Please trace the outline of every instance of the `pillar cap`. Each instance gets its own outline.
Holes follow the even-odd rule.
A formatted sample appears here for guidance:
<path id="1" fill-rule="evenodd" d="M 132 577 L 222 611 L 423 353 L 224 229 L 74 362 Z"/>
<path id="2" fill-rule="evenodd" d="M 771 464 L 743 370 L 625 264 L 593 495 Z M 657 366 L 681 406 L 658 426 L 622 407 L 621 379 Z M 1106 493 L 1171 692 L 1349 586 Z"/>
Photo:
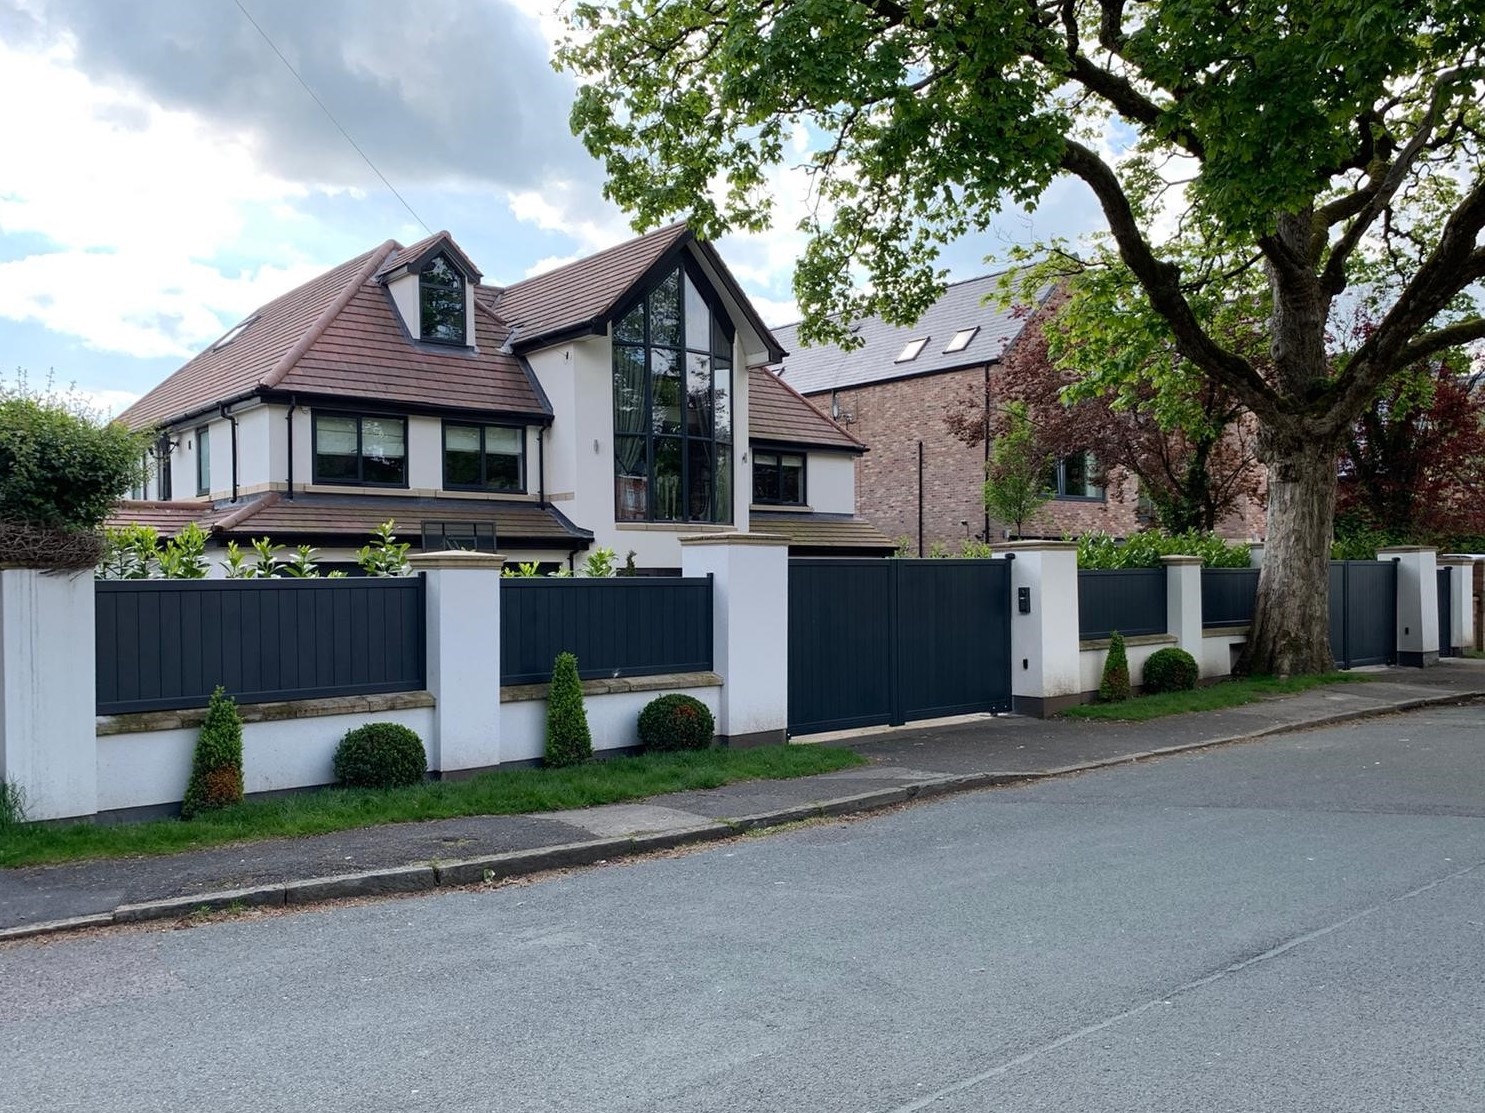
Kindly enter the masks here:
<path id="1" fill-rule="evenodd" d="M 1422 553 L 1426 552 L 1437 553 L 1437 549 L 1430 546 L 1397 545 L 1393 546 L 1379 547 L 1377 551 L 1379 556 L 1384 553 L 1391 554 Z"/>
<path id="2" fill-rule="evenodd" d="M 435 552 L 412 554 L 407 557 L 408 564 L 417 571 L 448 569 L 487 570 L 499 572 L 507 561 L 504 555 L 458 550 L 447 550 Z"/>
<path id="3" fill-rule="evenodd" d="M 1440 554 L 1437 558 L 1438 563 L 1445 563 L 1453 565 L 1469 565 L 1475 563 L 1478 558 L 1467 554 Z"/>
<path id="4" fill-rule="evenodd" d="M 1051 552 L 1076 551 L 1078 547 L 1076 542 L 1067 541 L 1039 540 L 1015 540 L 992 543 L 991 548 L 993 552 L 1024 552 L 1047 551 Z"/>
<path id="5" fill-rule="evenodd" d="M 1164 555 L 1160 557 L 1162 564 L 1170 566 L 1179 566 L 1202 565 L 1202 557 L 1188 554 L 1178 554 L 1176 555 Z"/>
<path id="6" fill-rule="evenodd" d="M 679 541 L 682 546 L 707 545 L 746 545 L 776 547 L 780 546 L 787 547 L 789 541 L 786 537 L 759 533 L 727 532 L 680 536 Z"/>

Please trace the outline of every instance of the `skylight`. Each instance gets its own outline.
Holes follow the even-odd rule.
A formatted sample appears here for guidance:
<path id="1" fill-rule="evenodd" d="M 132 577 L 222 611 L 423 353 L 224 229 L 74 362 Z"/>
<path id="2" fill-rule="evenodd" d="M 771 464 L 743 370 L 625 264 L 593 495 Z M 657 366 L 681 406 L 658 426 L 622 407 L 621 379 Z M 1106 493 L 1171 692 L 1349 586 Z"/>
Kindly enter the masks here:
<path id="1" fill-rule="evenodd" d="M 244 320 L 230 329 L 213 346 L 213 350 L 219 350 L 229 345 L 243 333 L 256 319 L 257 319 L 255 315 Z"/>
<path id="2" fill-rule="evenodd" d="M 894 362 L 899 363 L 911 362 L 916 359 L 928 342 L 929 336 L 908 341 Z"/>
<path id="3" fill-rule="evenodd" d="M 947 354 L 965 350 L 979 330 L 979 325 L 974 327 L 957 331 L 943 351 Z"/>

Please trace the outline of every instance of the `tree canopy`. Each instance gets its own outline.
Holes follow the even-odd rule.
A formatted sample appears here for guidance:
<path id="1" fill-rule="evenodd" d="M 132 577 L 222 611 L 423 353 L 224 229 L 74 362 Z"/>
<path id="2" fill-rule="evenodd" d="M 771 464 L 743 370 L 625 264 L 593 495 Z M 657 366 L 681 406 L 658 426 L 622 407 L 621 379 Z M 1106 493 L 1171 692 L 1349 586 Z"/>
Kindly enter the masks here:
<path id="1" fill-rule="evenodd" d="M 785 163 L 802 135 L 814 184 L 808 246 L 795 274 L 805 339 L 851 342 L 849 323 L 872 314 L 900 324 L 916 320 L 942 287 L 941 246 L 984 229 L 1006 204 L 1034 205 L 1057 175 L 1073 175 L 1094 193 L 1109 230 L 1099 243 L 1038 245 L 1043 266 L 1079 277 L 1066 316 L 1073 336 L 1094 337 L 1118 367 L 1140 375 L 1151 349 L 1166 346 L 1181 359 L 1170 371 L 1215 381 L 1255 415 L 1270 479 L 1270 530 L 1247 665 L 1280 674 L 1329 668 L 1325 569 L 1336 495 L 1335 458 L 1351 426 L 1387 382 L 1427 355 L 1485 336 L 1485 323 L 1468 291 L 1485 273 L 1485 181 L 1481 181 L 1485 4 L 1464 0 L 1004 0 L 592 0 L 575 4 L 557 61 L 581 78 L 572 125 L 609 171 L 607 193 L 646 226 L 683 213 L 704 237 L 770 224 L 773 167 Z M 1338 369 L 1326 358 L 1326 327 L 1346 297 L 1374 299 L 1378 325 Z M 1265 361 L 1225 342 L 1214 308 L 1235 296 L 1255 299 L 1265 316 Z"/>

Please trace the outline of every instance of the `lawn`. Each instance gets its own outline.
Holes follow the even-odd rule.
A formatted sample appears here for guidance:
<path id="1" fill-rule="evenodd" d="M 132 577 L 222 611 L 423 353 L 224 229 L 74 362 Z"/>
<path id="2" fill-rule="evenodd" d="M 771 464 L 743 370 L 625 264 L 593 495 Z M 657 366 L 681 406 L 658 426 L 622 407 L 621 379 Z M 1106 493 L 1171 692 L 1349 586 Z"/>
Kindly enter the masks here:
<path id="1" fill-rule="evenodd" d="M 1166 693 L 1137 697 L 1125 702 L 1090 704 L 1071 708 L 1061 714 L 1065 718 L 1104 721 L 1144 721 L 1164 716 L 1189 712 L 1219 710 L 1277 696 L 1291 695 L 1325 685 L 1364 682 L 1369 679 L 1368 675 L 1343 672 L 1286 678 L 1254 677 L 1227 680 L 1191 691 Z"/>
<path id="2" fill-rule="evenodd" d="M 176 819 L 107 826 L 88 824 L 32 824 L 0 829 L 0 867 L 16 867 L 94 858 L 160 855 L 242 841 L 315 835 L 374 825 L 469 816 L 535 813 L 627 801 L 670 792 L 713 788 L 740 781 L 795 778 L 862 765 L 865 760 L 850 750 L 820 746 L 773 746 L 750 749 L 722 749 L 614 758 L 565 769 L 526 768 L 487 772 L 465 781 L 432 781 L 408 788 L 386 791 L 330 788 L 243 803 L 187 822 Z"/>

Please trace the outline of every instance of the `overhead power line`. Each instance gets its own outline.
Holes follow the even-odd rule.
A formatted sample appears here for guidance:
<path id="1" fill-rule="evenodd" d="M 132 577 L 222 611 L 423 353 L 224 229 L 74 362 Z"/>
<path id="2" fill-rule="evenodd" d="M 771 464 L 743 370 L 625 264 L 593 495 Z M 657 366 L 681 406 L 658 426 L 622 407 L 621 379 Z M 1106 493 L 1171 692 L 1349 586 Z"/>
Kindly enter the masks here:
<path id="1" fill-rule="evenodd" d="M 432 230 L 424 221 L 360 146 L 288 59 L 240 0 L 233 0 L 234 4 L 270 48 L 345 139 L 426 233 L 432 235 Z"/>

